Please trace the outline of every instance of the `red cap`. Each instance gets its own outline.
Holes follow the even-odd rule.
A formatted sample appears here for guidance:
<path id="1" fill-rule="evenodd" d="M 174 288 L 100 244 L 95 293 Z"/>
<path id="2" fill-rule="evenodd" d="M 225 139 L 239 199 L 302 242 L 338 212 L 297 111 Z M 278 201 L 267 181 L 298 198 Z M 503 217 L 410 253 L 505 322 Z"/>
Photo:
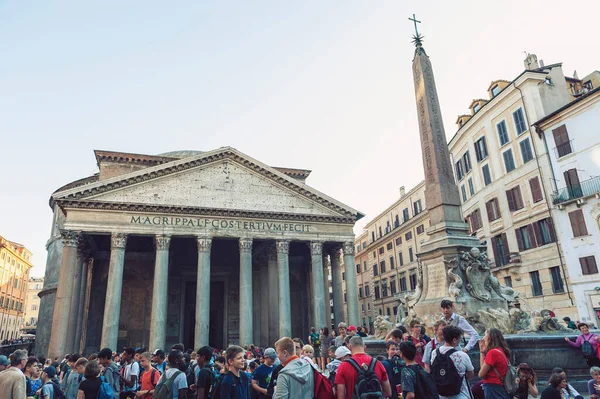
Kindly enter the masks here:
<path id="1" fill-rule="evenodd" d="M 357 331 L 357 328 L 354 326 L 352 325 L 348 327 L 347 330 L 350 331 Z"/>

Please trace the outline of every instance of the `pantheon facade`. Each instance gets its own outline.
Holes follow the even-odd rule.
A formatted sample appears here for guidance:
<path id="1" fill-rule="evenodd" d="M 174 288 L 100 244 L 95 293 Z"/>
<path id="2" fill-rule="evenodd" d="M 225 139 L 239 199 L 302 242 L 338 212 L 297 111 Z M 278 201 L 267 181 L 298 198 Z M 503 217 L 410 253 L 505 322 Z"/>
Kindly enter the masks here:
<path id="1" fill-rule="evenodd" d="M 270 346 L 281 336 L 306 337 L 311 326 L 319 328 L 344 320 L 352 324 L 359 324 L 353 228 L 361 213 L 305 184 L 310 171 L 268 166 L 230 147 L 225 147 L 210 152 L 182 151 L 157 156 L 95 150 L 99 173 L 67 184 L 53 193 L 50 202 L 54 215 L 48 249 L 45 284 L 42 292 L 35 353 L 54 357 L 76 352 L 90 353 L 106 346 L 116 350 L 126 346 L 164 349 L 179 341 L 196 349 L 206 343 L 221 349 L 232 343 Z M 330 306 L 329 273 L 333 288 L 333 318 Z M 345 272 L 347 292 L 342 293 L 342 272 Z M 347 301 L 347 316 L 343 310 L 344 296 Z"/>

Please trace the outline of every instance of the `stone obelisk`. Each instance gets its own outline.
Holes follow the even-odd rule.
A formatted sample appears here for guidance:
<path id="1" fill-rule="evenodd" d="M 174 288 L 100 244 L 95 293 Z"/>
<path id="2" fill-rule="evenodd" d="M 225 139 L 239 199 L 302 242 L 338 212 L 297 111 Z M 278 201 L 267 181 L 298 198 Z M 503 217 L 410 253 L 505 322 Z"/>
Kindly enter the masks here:
<path id="1" fill-rule="evenodd" d="M 479 295 L 479 291 L 486 289 L 490 275 L 489 270 L 481 275 L 475 273 L 475 269 L 465 270 L 461 261 L 464 252 L 471 253 L 471 249 L 475 247 L 473 260 L 478 261 L 488 258 L 478 256 L 485 250 L 477 238 L 469 235 L 468 226 L 463 219 L 460 207 L 459 189 L 455 182 L 431 63 L 422 45 L 422 37 L 417 31 L 412 41 L 416 46 L 412 65 L 425 179 L 425 200 L 431 225 L 427 230 L 428 239 L 421 247 L 418 257 L 419 263 L 419 283 L 416 292 L 406 299 L 405 305 L 418 316 L 439 313 L 441 300 L 445 298 L 455 300 L 463 312 L 471 312 L 486 307 L 507 307 L 507 301 L 494 293 L 489 293 L 489 300 L 486 300 L 486 293 Z M 471 296 L 471 283 L 475 285 L 477 295 L 485 299 Z"/>

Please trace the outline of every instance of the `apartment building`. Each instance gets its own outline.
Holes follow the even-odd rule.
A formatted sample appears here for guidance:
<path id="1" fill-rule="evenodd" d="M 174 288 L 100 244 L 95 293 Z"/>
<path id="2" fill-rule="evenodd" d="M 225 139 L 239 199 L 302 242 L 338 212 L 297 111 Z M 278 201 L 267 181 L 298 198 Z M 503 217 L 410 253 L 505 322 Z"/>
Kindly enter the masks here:
<path id="1" fill-rule="evenodd" d="M 15 339 L 20 337 L 20 331 L 24 323 L 25 304 L 27 293 L 27 284 L 31 267 L 32 267 L 31 260 L 32 253 L 22 245 L 8 240 L 0 236 L 0 341 Z"/>
<path id="2" fill-rule="evenodd" d="M 30 278 L 27 285 L 27 292 L 24 318 L 25 322 L 25 327 L 29 329 L 33 329 L 36 327 L 38 319 L 40 303 L 40 298 L 38 295 L 43 288 L 44 278 Z"/>
<path id="3" fill-rule="evenodd" d="M 486 99 L 474 99 L 469 107 L 470 113 L 457 118 L 458 130 L 449 143 L 456 180 L 460 191 L 463 213 L 473 234 L 487 244 L 488 255 L 493 262 L 493 274 L 505 285 L 513 287 L 520 295 L 520 306 L 527 311 L 552 310 L 559 316 L 578 317 L 572 290 L 569 284 L 567 266 L 561 248 L 552 214 L 552 183 L 549 179 L 551 167 L 543 139 L 532 130 L 532 124 L 576 99 L 584 80 L 565 76 L 560 63 L 545 66 L 534 54 L 527 54 L 524 71 L 511 81 L 495 80 L 488 86 Z"/>
<path id="4" fill-rule="evenodd" d="M 422 182 L 406 193 L 404 186 L 400 188 L 400 198 L 385 210 L 371 220 L 365 227 L 364 232 L 357 236 L 355 240 L 356 252 L 355 256 L 361 317 L 364 325 L 371 325 L 377 315 L 388 315 L 392 322 L 407 315 L 407 310 L 399 307 L 396 295 L 416 290 L 417 282 L 417 254 L 426 237 L 425 231 L 429 225 L 424 192 L 426 183 Z"/>
<path id="5" fill-rule="evenodd" d="M 578 96 L 574 101 L 534 123 L 536 131 L 547 149 L 547 158 L 551 166 L 550 175 L 543 177 L 548 182 L 553 206 L 552 216 L 556 226 L 557 237 L 560 242 L 578 312 L 578 319 L 597 325 L 600 321 L 600 276 L 598 269 L 600 245 L 600 139 L 598 132 L 600 125 L 600 72 L 596 71 L 582 80 L 583 86 L 579 85 L 574 87 Z"/>

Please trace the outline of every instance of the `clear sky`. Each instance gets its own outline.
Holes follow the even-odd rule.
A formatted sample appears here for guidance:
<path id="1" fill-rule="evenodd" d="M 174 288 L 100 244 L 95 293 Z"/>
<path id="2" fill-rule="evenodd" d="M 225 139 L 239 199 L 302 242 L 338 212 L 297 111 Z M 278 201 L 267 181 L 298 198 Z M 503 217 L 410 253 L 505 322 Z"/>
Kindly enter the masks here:
<path id="1" fill-rule="evenodd" d="M 399 186 L 409 189 L 423 179 L 411 68 L 413 49 L 409 39 L 415 30 L 408 17 L 416 13 L 433 66 L 448 138 L 454 135 L 456 115 L 466 112 L 472 99 L 486 97 L 486 90 L 493 79 L 514 79 L 523 69 L 524 50 L 536 54 L 548 64 L 560 61 L 569 76 L 576 69 L 580 77 L 600 67 L 595 18 L 600 12 L 600 2 L 593 0 L 566 3 L 561 1 L 393 1 L 389 0 L 301 1 L 39 1 L 0 2 L 0 235 L 26 245 L 34 254 L 33 276 L 43 275 L 46 259 L 45 244 L 50 234 L 51 212 L 47 201 L 54 190 L 68 182 L 97 172 L 93 149 L 155 154 L 180 149 L 209 150 L 228 145 L 270 165 L 312 169 L 308 184 L 367 214 L 355 231 L 397 199 Z"/>

